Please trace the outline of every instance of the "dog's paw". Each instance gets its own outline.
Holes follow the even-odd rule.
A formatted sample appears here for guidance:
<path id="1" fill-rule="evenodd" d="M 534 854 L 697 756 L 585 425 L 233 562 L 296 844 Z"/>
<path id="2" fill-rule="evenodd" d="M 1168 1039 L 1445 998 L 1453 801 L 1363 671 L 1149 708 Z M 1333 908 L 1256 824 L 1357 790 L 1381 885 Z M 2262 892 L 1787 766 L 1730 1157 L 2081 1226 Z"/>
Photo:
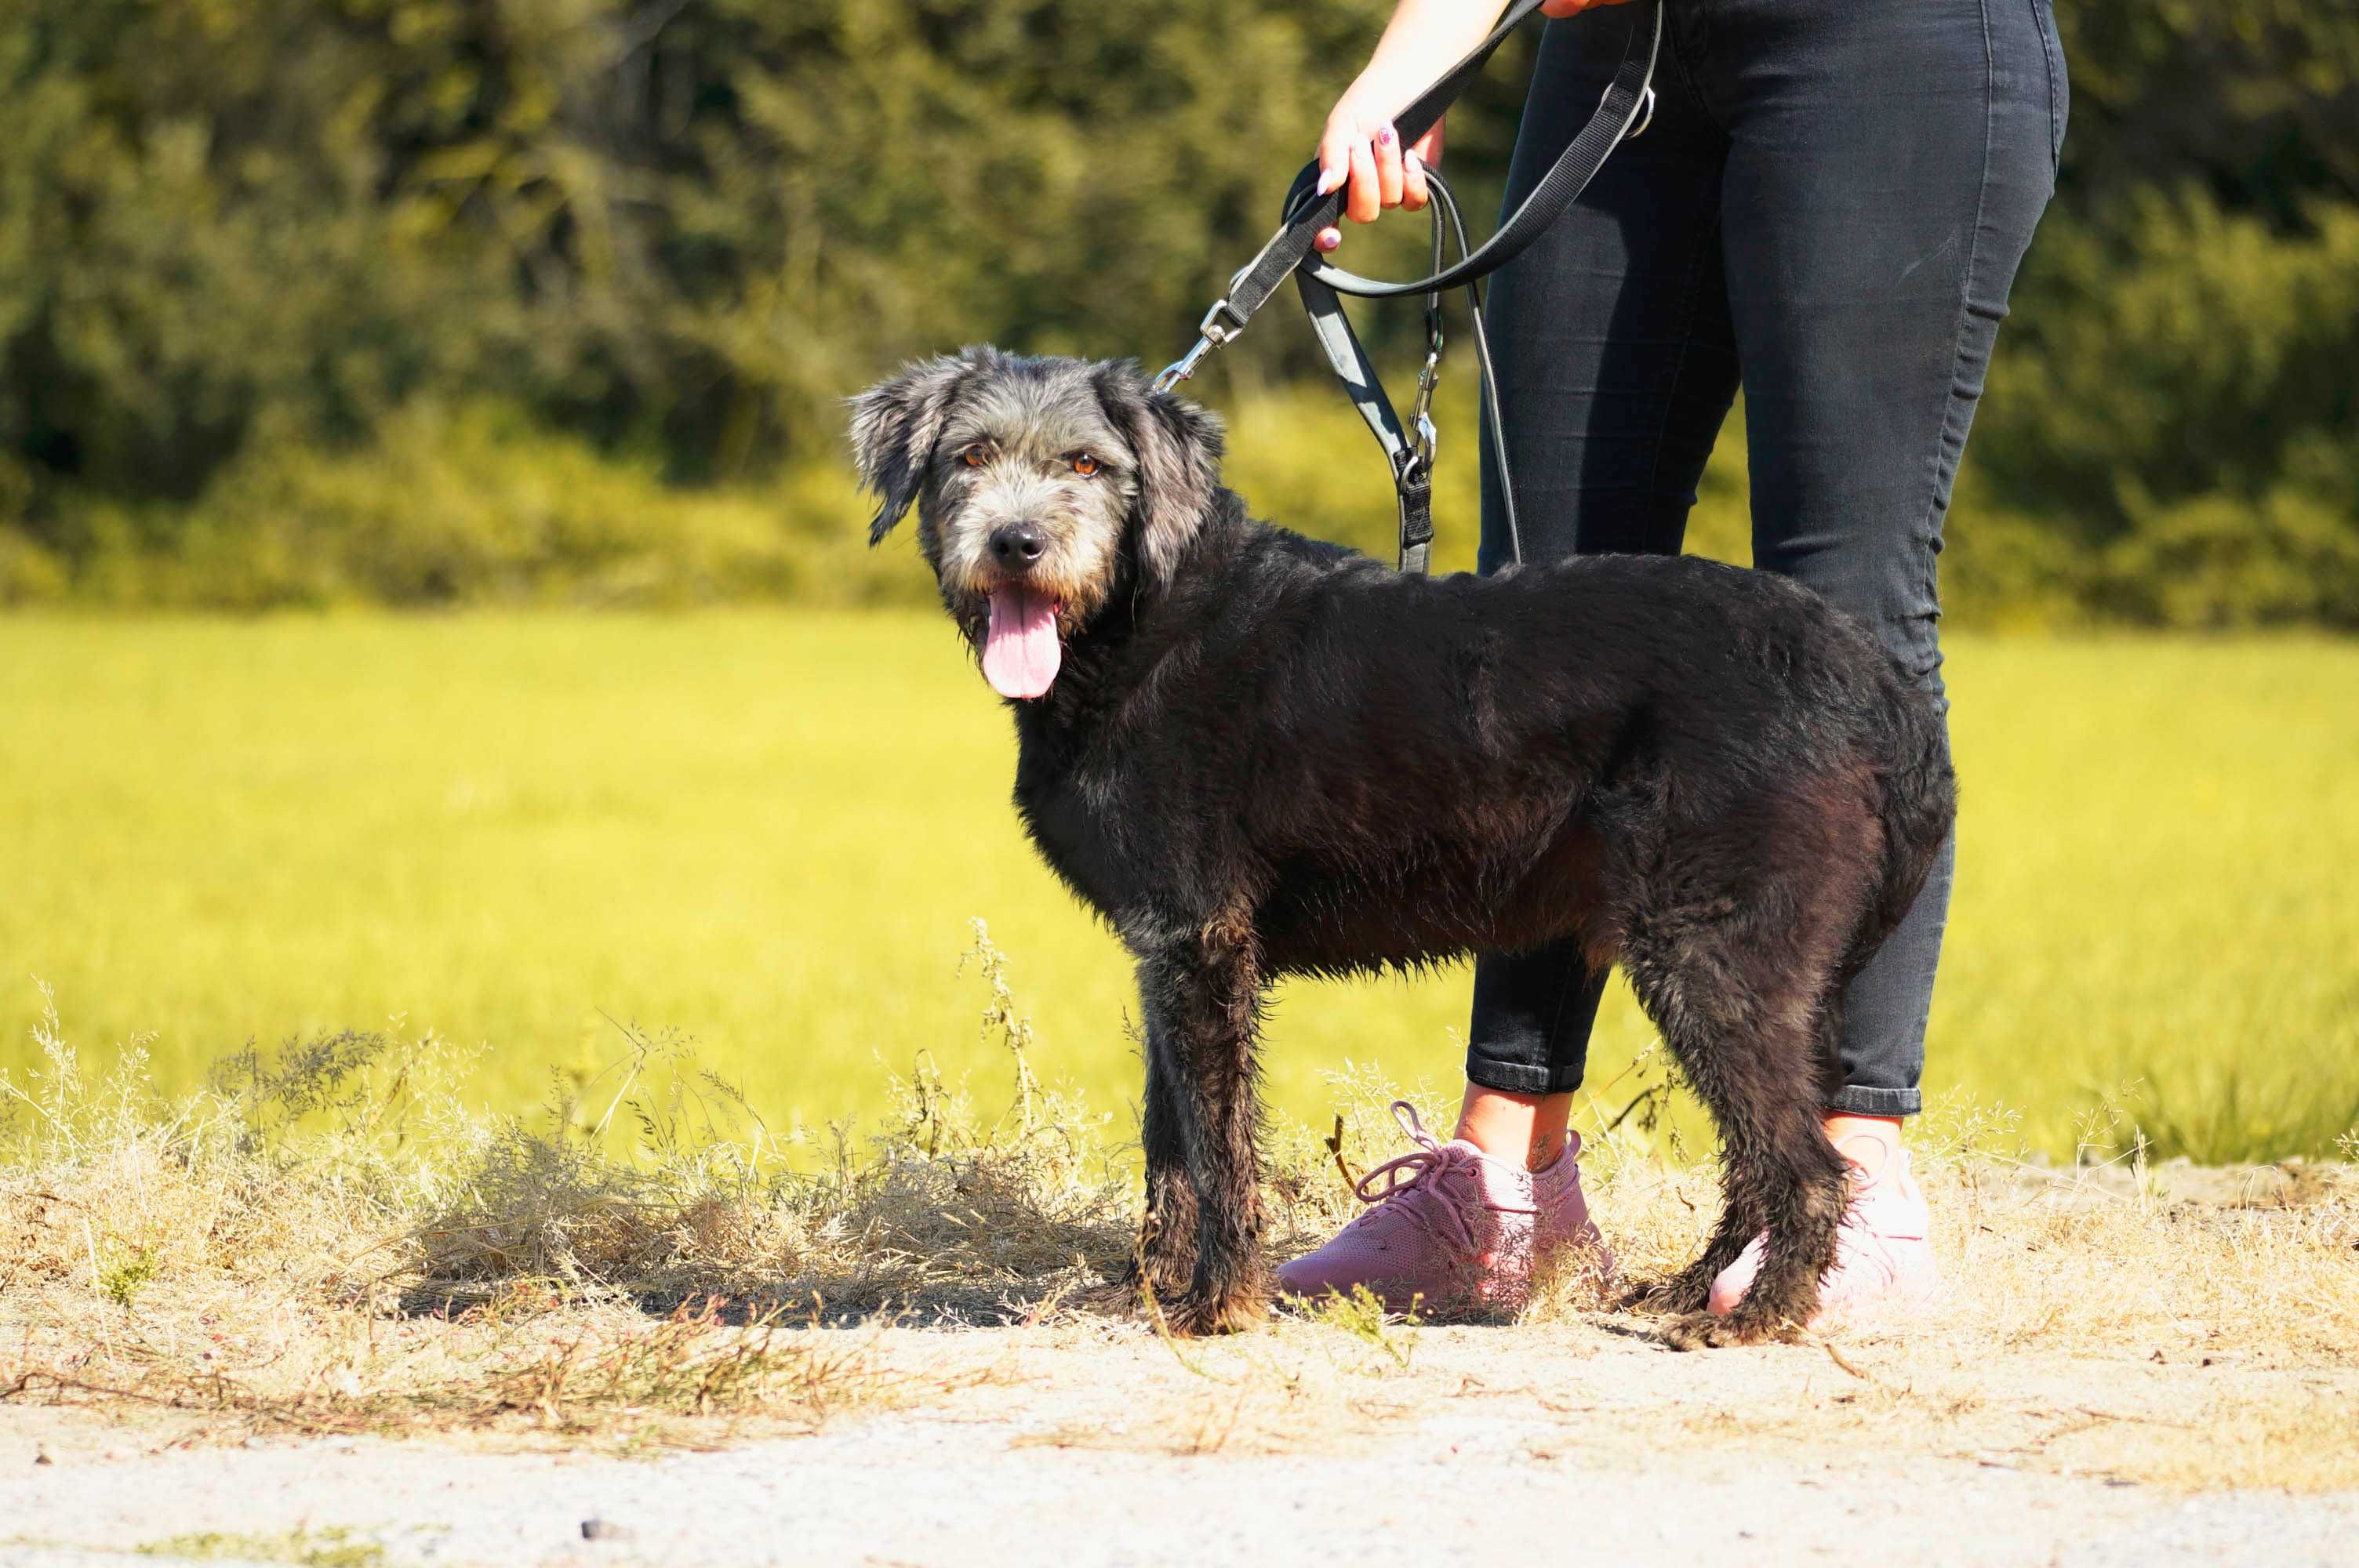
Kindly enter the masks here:
<path id="1" fill-rule="evenodd" d="M 1680 1350 L 1720 1348 L 1789 1341 L 1799 1336 L 1798 1327 L 1787 1320 L 1740 1312 L 1722 1316 L 1703 1312 L 1690 1312 L 1669 1318 L 1658 1327 L 1658 1335 L 1669 1348 Z"/>
<path id="2" fill-rule="evenodd" d="M 1615 1300 L 1616 1310 L 1649 1314 L 1693 1314 L 1702 1313 L 1710 1298 L 1711 1278 L 1697 1279 L 1691 1271 L 1673 1276 L 1638 1282 L 1626 1290 Z"/>
<path id="3" fill-rule="evenodd" d="M 1244 1332 L 1263 1325 L 1269 1318 L 1272 1303 L 1267 1292 L 1240 1292 L 1221 1297 L 1185 1296 L 1160 1303 L 1164 1325 L 1177 1337 L 1199 1337 Z"/>
<path id="4" fill-rule="evenodd" d="M 1135 1276 L 1125 1274 L 1099 1284 L 1078 1291 L 1071 1299 L 1078 1308 L 1106 1317 L 1133 1317 L 1144 1315 L 1148 1308 L 1148 1297 L 1141 1290 Z"/>

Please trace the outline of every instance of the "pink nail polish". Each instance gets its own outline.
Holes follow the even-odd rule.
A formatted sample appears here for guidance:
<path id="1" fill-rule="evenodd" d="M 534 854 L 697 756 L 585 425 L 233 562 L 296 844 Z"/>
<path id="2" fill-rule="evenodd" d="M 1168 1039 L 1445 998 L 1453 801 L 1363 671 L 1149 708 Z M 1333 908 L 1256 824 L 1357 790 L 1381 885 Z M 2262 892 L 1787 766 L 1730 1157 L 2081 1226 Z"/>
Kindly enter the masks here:
<path id="1" fill-rule="evenodd" d="M 1395 143 L 1395 132 L 1392 126 L 1387 125 L 1381 128 L 1377 136 L 1377 141 L 1380 146 L 1389 146 Z"/>

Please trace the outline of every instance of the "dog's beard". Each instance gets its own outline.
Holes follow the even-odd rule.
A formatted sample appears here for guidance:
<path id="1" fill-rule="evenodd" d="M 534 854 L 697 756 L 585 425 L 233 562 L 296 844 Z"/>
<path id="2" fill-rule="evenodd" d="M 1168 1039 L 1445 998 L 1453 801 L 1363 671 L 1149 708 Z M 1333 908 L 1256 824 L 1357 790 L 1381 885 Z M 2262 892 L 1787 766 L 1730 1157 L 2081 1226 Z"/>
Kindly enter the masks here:
<path id="1" fill-rule="evenodd" d="M 1040 590 L 1019 584 L 1004 584 L 990 590 L 988 597 L 989 618 L 982 656 L 982 670 L 995 691 L 1010 699 L 1034 699 L 1047 694 L 1062 663 L 1057 602 Z"/>

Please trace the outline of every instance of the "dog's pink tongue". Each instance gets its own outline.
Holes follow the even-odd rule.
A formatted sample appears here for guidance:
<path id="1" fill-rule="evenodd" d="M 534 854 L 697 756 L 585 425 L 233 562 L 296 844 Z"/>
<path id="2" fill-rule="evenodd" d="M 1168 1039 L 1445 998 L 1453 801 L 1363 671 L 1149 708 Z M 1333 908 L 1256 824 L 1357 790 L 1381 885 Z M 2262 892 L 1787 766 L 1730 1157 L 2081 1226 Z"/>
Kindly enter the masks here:
<path id="1" fill-rule="evenodd" d="M 1061 654 L 1056 625 L 1054 602 L 1044 595 L 1018 585 L 995 589 L 989 596 L 989 628 L 981 667 L 994 688 L 1005 697 L 1020 699 L 1035 698 L 1046 693 L 1059 670 Z"/>

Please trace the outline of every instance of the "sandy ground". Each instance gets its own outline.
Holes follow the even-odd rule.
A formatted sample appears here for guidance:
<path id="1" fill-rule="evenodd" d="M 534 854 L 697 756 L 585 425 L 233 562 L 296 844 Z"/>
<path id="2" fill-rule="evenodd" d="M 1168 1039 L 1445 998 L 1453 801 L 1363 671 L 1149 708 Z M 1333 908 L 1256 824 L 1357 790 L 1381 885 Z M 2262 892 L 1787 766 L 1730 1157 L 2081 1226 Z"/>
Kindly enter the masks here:
<path id="1" fill-rule="evenodd" d="M 2287 1167 L 2022 1173 L 1995 1188 L 1959 1187 L 1948 1206 L 1956 1273 L 1976 1286 L 1909 1325 L 1848 1324 L 1810 1343 L 1684 1355 L 1662 1347 L 1637 1316 L 1572 1310 L 1525 1325 L 1413 1326 L 1296 1316 L 1219 1343 L 1169 1343 L 1139 1323 L 1039 1302 L 1014 1326 L 845 1326 L 788 1330 L 827 1372 L 825 1395 L 734 1422 L 608 1406 L 571 1427 L 519 1404 L 497 1422 L 445 1422 L 433 1440 L 286 1436 L 308 1405 L 160 1411 L 125 1397 L 101 1410 L 48 1403 L 36 1390 L 0 1404 L 0 1563 L 270 1562 L 353 1568 L 417 1564 L 1002 1564 L 1571 1562 L 1763 1564 L 1860 1556 L 1892 1563 L 2359 1563 L 2359 1342 L 2350 1332 L 2359 1263 L 2346 1170 Z M 195 1323 L 163 1315 L 98 1365 L 122 1382 Z M 429 1340 L 462 1375 L 473 1341 L 456 1322 L 427 1318 L 370 1328 Z M 103 1308 L 81 1297 L 64 1329 L 98 1334 Z"/>
<path id="2" fill-rule="evenodd" d="M 1136 1331 L 1085 1326 L 897 1334 L 892 1358 L 984 1379 L 912 1408 L 842 1417 L 808 1437 L 736 1433 L 712 1451 L 571 1452 L 365 1440 L 235 1440 L 167 1418 L 129 1424 L 65 1409 L 0 1408 L 0 1562 L 60 1566 L 120 1559 L 375 1563 L 1256 1563 L 1323 1558 L 1366 1564 L 1557 1558 L 1627 1563 L 1799 1563 L 1889 1543 L 1886 1561 L 1934 1563 L 2359 1563 L 2359 1488 L 2351 1480 L 2359 1368 L 2258 1368 L 2216 1358 L 1945 1364 L 1938 1346 L 1875 1341 L 1680 1356 L 1603 1318 L 1553 1328 L 1423 1328 L 1380 1344 L 1301 1324 L 1213 1346 L 1173 1347 Z M 2270 1461 L 2271 1485 L 2251 1485 L 2244 1443 L 2290 1422 L 2319 1445 L 2316 1470 Z"/>

